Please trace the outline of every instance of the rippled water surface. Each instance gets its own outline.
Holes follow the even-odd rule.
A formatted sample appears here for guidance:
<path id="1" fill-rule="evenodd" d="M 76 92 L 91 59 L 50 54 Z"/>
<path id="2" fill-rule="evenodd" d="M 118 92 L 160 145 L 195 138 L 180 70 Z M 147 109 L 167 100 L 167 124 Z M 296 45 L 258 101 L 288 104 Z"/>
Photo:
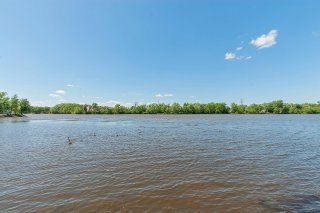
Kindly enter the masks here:
<path id="1" fill-rule="evenodd" d="M 17 119 L 0 119 L 0 211 L 11 212 L 28 212 L 32 211 L 43 212 L 162 212 L 320 212 L 320 116 L 315 115 L 144 115 L 92 116 L 32 115 L 27 118 Z M 68 145 L 67 136 L 76 140 L 76 144 Z"/>

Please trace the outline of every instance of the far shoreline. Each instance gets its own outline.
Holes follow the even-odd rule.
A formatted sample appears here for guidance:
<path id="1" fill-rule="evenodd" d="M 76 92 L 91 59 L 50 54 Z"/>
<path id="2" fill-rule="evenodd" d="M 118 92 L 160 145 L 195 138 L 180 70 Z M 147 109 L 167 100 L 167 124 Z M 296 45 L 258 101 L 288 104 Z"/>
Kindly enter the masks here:
<path id="1" fill-rule="evenodd" d="M 263 114 L 251 114 L 247 113 L 241 114 L 236 113 L 214 114 L 216 113 L 208 114 L 200 114 L 202 113 L 194 114 L 185 114 L 181 113 L 177 114 L 166 113 L 146 114 L 148 113 L 142 114 L 127 113 L 119 114 L 62 114 L 56 113 L 58 114 L 48 113 L 49 114 L 42 113 L 38 114 L 34 113 L 27 113 L 29 114 L 19 115 L 10 115 L 0 114 L 0 119 L 8 119 L 27 118 L 31 118 L 34 116 L 94 116 L 92 117 L 101 116 L 193 116 L 191 115 L 197 116 L 201 115 L 202 116 L 222 115 L 231 116 L 252 116 L 259 115 L 264 116 L 291 115 L 319 115 L 317 114 L 307 114 L 303 113 L 297 114 L 292 113 L 280 114 L 267 113 Z"/>

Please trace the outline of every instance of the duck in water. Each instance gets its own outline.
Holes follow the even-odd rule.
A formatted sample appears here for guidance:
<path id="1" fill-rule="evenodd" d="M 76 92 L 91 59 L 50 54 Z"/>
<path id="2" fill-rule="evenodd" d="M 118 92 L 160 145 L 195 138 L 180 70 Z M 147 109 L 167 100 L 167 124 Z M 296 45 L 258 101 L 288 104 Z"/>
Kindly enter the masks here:
<path id="1" fill-rule="evenodd" d="M 75 142 L 75 140 L 74 139 L 70 139 L 68 136 L 68 141 L 67 139 L 68 144 L 74 144 Z"/>

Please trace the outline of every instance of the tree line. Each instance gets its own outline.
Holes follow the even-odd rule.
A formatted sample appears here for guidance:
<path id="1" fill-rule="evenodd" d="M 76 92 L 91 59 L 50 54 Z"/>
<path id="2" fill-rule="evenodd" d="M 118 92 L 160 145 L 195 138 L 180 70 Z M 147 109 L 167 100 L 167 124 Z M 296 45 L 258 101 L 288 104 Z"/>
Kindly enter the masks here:
<path id="1" fill-rule="evenodd" d="M 13 95 L 12 97 L 8 97 L 6 92 L 1 92 L 0 90 L 0 114 L 4 114 L 8 116 L 15 115 L 23 115 L 23 114 L 31 112 L 31 107 L 29 101 L 26 99 L 19 99 L 17 95 Z"/>
<path id="2" fill-rule="evenodd" d="M 113 107 L 101 106 L 95 103 L 91 105 L 69 104 L 59 104 L 49 109 L 44 110 L 54 114 L 320 114 L 320 103 L 313 103 L 295 104 L 285 103 L 281 100 L 278 100 L 267 103 L 246 105 L 233 103 L 229 106 L 225 103 L 208 103 L 204 104 L 198 103 L 186 103 L 182 104 L 176 103 L 171 104 L 157 103 L 146 105 L 137 105 L 128 107 L 122 106 L 118 104 Z"/>
<path id="3" fill-rule="evenodd" d="M 161 103 L 156 103 L 145 105 L 145 104 L 130 106 L 126 107 L 118 104 L 113 107 L 101 106 L 96 103 L 91 104 L 86 104 L 66 103 L 58 104 L 52 107 L 30 106 L 28 99 L 18 99 L 18 95 L 15 95 L 10 98 L 4 92 L 0 92 L 0 114 L 15 114 L 19 115 L 27 113 L 44 114 L 320 114 L 320 102 L 316 103 L 293 104 L 289 103 L 285 103 L 281 100 L 274 101 L 267 103 L 246 105 L 233 103 L 229 106 L 225 103 L 208 103 L 204 104 L 198 103 L 186 103 L 182 104 L 176 103 L 169 104 Z"/>

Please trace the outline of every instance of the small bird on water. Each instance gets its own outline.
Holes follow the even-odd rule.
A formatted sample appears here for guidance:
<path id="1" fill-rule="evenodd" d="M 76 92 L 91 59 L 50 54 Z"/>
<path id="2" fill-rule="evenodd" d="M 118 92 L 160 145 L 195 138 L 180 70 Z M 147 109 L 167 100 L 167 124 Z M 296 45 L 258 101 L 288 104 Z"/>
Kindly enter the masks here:
<path id="1" fill-rule="evenodd" d="M 74 139 L 70 139 L 68 136 L 68 144 L 74 144 L 75 142 L 75 140 Z"/>

